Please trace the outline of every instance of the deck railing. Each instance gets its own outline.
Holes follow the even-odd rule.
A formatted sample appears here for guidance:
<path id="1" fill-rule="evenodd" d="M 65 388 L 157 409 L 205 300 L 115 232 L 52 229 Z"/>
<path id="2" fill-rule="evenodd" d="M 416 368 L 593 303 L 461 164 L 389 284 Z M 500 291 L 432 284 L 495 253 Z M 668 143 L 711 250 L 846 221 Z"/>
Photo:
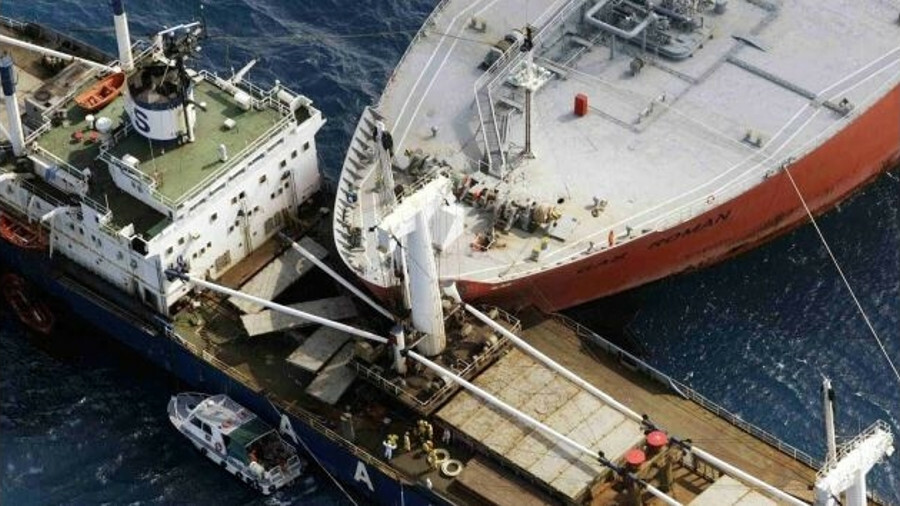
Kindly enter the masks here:
<path id="1" fill-rule="evenodd" d="M 455 382 L 448 382 L 426 400 L 422 400 L 381 375 L 378 371 L 363 365 L 357 361 L 353 361 L 351 366 L 364 377 L 398 398 L 405 399 L 408 404 L 422 411 L 427 411 L 430 407 L 439 405 L 460 387 Z M 506 347 L 509 339 L 499 334 L 496 344 L 490 347 L 489 351 L 481 354 L 471 362 L 461 361 L 465 365 L 459 369 L 451 369 L 457 374 L 463 378 L 482 369 L 494 361 L 497 357 Z M 491 306 L 483 308 L 486 312 L 492 309 L 497 311 L 497 319 L 504 321 L 510 326 L 510 331 L 517 334 L 521 329 L 521 323 L 517 318 L 499 308 Z"/>
<path id="2" fill-rule="evenodd" d="M 586 339 L 609 355 L 615 357 L 630 369 L 637 371 L 667 387 L 683 398 L 693 401 L 717 416 L 754 437 L 765 442 L 776 449 L 815 470 L 822 469 L 824 462 L 781 440 L 777 437 L 745 420 L 705 397 L 690 387 L 668 376 L 627 351 L 612 343 L 581 324 L 559 313 L 553 313 L 552 317 L 565 326 L 573 330 L 580 339 Z M 884 505 L 891 504 L 873 490 L 867 490 L 867 497 L 873 504 Z M 858 437 L 858 438 L 877 428 L 890 432 L 890 428 L 885 422 L 878 420 Z M 842 448 L 850 446 L 851 443 Z"/>
<path id="3" fill-rule="evenodd" d="M 4 16 L 0 15 L 0 24 L 8 26 L 15 29 L 22 29 L 26 28 L 29 24 Z"/>
<path id="4" fill-rule="evenodd" d="M 410 41 L 397 63 L 387 81 L 389 83 L 393 81 L 398 70 L 406 59 L 411 50 L 414 45 L 414 42 L 428 31 L 430 26 L 434 23 L 434 19 L 440 14 L 449 2 L 451 0 L 441 0 L 425 20 L 415 35 Z M 374 106 L 376 109 L 379 107 L 382 96 Z"/>
<path id="5" fill-rule="evenodd" d="M 693 401 L 734 426 L 797 460 L 813 469 L 820 469 L 822 461 L 813 457 L 791 445 L 784 442 L 770 433 L 746 421 L 705 397 L 690 387 L 670 377 L 629 352 L 612 343 L 581 324 L 561 314 L 552 314 L 554 319 L 574 331 L 581 340 L 585 339 L 608 354 L 623 362 L 628 367 L 662 384 L 683 398 Z"/>
<path id="6" fill-rule="evenodd" d="M 285 115 L 280 119 L 271 127 L 245 147 L 221 166 L 195 185 L 186 193 L 174 201 L 174 208 L 177 210 L 182 208 L 187 202 L 201 194 L 212 182 L 219 178 L 230 170 L 244 162 L 261 147 L 275 138 L 278 134 L 282 133 L 294 119 L 289 115 Z"/>
<path id="7" fill-rule="evenodd" d="M 154 178 L 133 167 L 128 165 L 105 149 L 101 149 L 98 159 L 112 165 L 116 166 L 122 173 L 143 185 L 154 199 L 170 209 L 174 210 L 176 205 L 175 201 L 161 193 L 157 188 L 158 184 Z"/>

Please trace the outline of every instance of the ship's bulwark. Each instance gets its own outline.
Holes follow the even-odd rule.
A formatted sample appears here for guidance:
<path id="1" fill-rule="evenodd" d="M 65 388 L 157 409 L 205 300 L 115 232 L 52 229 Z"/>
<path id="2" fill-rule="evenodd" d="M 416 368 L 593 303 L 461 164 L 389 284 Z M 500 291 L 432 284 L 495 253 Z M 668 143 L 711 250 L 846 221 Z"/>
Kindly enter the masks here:
<path id="1" fill-rule="evenodd" d="M 809 218 L 785 171 L 780 171 L 767 180 L 736 198 L 711 208 L 707 213 L 668 230 L 649 234 L 621 246 L 602 251 L 565 266 L 509 282 L 487 283 L 458 280 L 457 285 L 467 300 L 479 300 L 507 307 L 534 305 L 545 311 L 557 311 L 645 284 L 674 274 L 720 261 L 772 239 L 805 222 Z M 826 211 L 874 178 L 900 161 L 900 85 L 885 95 L 868 110 L 828 141 L 788 168 L 811 210 L 817 214 Z"/>

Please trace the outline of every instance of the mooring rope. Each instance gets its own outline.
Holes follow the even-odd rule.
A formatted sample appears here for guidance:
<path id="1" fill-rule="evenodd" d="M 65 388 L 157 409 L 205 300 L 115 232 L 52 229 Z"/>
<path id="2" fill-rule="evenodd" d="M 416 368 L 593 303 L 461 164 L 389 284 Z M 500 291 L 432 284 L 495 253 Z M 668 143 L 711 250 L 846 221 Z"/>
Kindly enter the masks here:
<path id="1" fill-rule="evenodd" d="M 818 236 L 841 278 L 858 310 L 893 372 L 900 385 L 900 372 L 889 355 L 881 339 L 861 304 L 850 283 L 829 245 L 814 216 L 787 166 L 784 169 L 804 208 Z"/>

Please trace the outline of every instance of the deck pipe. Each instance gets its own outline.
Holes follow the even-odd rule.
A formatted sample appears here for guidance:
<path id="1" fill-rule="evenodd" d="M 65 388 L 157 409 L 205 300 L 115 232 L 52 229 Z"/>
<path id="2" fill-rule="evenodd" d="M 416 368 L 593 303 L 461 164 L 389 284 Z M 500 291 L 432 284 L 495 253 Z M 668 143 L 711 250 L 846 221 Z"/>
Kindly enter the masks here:
<path id="1" fill-rule="evenodd" d="M 604 464 L 619 472 L 602 454 L 585 446 L 504 402 L 464 379 L 413 351 L 409 351 L 408 356 L 435 372 L 442 377 L 454 382 L 496 408 L 507 413 L 518 421 L 536 429 L 553 439 L 561 442 L 573 449 Z M 670 506 L 681 506 L 681 503 L 667 495 L 652 485 L 632 475 L 632 479 L 636 480 L 652 494 Z"/>
<path id="2" fill-rule="evenodd" d="M 584 14 L 584 21 L 605 31 L 619 37 L 629 40 L 633 39 L 642 32 L 652 23 L 656 21 L 658 17 L 655 13 L 651 12 L 636 26 L 631 31 L 626 31 L 620 28 L 610 24 L 596 17 L 596 14 L 608 4 L 612 0 L 601 0 Z"/>
<path id="3" fill-rule="evenodd" d="M 0 35 L 0 43 L 6 44 L 41 54 L 55 57 L 67 62 L 76 62 L 106 72 L 111 72 L 116 73 L 121 71 L 121 67 L 99 63 L 89 60 L 27 42 L 8 36 Z"/>
<path id="4" fill-rule="evenodd" d="M 128 22 L 124 7 L 124 0 L 111 0 L 110 4 L 113 11 L 116 37 L 118 49 L 119 61 L 122 70 L 126 72 L 133 70 L 134 66 Z"/>
<path id="5" fill-rule="evenodd" d="M 549 368 L 555 371 L 627 416 L 640 423 L 644 423 L 644 417 L 607 394 L 561 365 L 529 344 L 483 313 L 468 304 L 464 304 L 465 309 L 475 317 L 506 337 L 521 349 L 535 358 Z M 696 447 L 690 447 L 689 451 L 713 465 L 726 472 L 756 486 L 781 500 L 798 506 L 807 504 L 781 490 L 727 463 Z"/>
<path id="6" fill-rule="evenodd" d="M 310 252 L 294 241 L 285 234 L 280 232 L 279 235 L 283 240 L 290 244 L 292 248 L 343 286 L 356 296 L 378 312 L 390 320 L 394 321 L 397 318 L 389 311 L 369 297 L 362 291 L 347 280 Z"/>
<path id="7" fill-rule="evenodd" d="M 258 304 L 272 310 L 303 319 L 356 336 L 383 344 L 387 344 L 390 340 L 376 334 L 325 318 L 279 304 L 220 285 L 168 268 L 165 275 L 172 279 L 178 279 L 203 288 Z"/>
<path id="8" fill-rule="evenodd" d="M 0 58 L 0 86 L 2 86 L 2 91 L 7 112 L 9 127 L 8 136 L 10 140 L 14 156 L 19 158 L 25 154 L 25 138 L 15 88 L 13 59 L 7 53 Z"/>

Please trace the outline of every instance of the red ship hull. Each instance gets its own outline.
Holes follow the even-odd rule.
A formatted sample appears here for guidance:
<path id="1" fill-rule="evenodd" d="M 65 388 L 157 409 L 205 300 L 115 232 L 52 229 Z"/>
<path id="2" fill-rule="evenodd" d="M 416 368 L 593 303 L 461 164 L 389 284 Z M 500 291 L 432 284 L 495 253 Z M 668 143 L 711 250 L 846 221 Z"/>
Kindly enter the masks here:
<path id="1" fill-rule="evenodd" d="M 513 280 L 488 283 L 457 279 L 457 287 L 467 300 L 479 300 L 507 307 L 536 306 L 545 311 L 556 311 L 639 286 L 677 273 L 711 264 L 748 250 L 807 221 L 807 214 L 787 174 L 780 171 L 759 185 L 691 220 L 669 229 L 648 234 L 640 238 L 543 272 Z M 830 139 L 791 165 L 789 169 L 812 213 L 822 213 L 895 164 L 900 156 L 900 87 L 896 87 Z M 381 296 L 389 295 L 383 288 L 371 286 Z"/>

